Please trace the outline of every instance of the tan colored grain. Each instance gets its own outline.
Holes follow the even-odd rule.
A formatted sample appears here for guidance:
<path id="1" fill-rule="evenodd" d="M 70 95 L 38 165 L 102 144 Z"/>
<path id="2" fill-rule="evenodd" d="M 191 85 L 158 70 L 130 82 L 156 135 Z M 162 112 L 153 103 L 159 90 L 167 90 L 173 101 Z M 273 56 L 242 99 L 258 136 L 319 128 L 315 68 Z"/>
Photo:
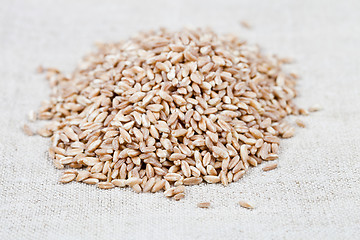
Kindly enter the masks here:
<path id="1" fill-rule="evenodd" d="M 72 128 L 68 127 L 65 127 L 64 130 L 65 135 L 70 139 L 73 141 L 79 141 L 78 135 L 76 134 L 75 133 Z"/>
<path id="2" fill-rule="evenodd" d="M 201 183 L 202 182 L 202 178 L 198 177 L 191 177 L 189 178 L 185 178 L 183 181 L 184 185 L 196 185 Z"/>
<path id="3" fill-rule="evenodd" d="M 53 134 L 52 133 L 49 129 L 45 128 L 41 128 L 37 130 L 37 134 L 38 134 L 43 137 L 49 137 Z"/>
<path id="4" fill-rule="evenodd" d="M 163 177 L 168 181 L 177 181 L 181 179 L 181 175 L 177 173 L 170 173 L 172 172 L 168 173 Z"/>
<path id="5" fill-rule="evenodd" d="M 275 162 L 273 163 L 271 163 L 267 165 L 264 167 L 263 166 L 263 171 L 269 171 L 274 169 L 277 168 L 278 164 Z"/>
<path id="6" fill-rule="evenodd" d="M 93 166 L 99 162 L 100 160 L 98 158 L 94 157 L 86 157 L 82 159 L 82 161 L 85 165 L 89 166 Z"/>
<path id="7" fill-rule="evenodd" d="M 248 29 L 252 29 L 252 27 L 247 21 L 243 20 L 244 21 L 240 21 L 240 23 L 244 28 Z"/>
<path id="8" fill-rule="evenodd" d="M 125 181 L 125 184 L 131 187 L 133 187 L 133 186 L 141 183 L 142 181 L 142 179 L 134 177 L 132 178 L 130 178 Z"/>
<path id="9" fill-rule="evenodd" d="M 229 182 L 228 181 L 227 174 L 226 170 L 222 170 L 219 175 L 220 179 L 220 182 L 225 186 L 227 186 Z"/>
<path id="10" fill-rule="evenodd" d="M 167 197 L 171 197 L 180 193 L 183 193 L 185 191 L 185 187 L 182 185 L 180 186 L 168 188 L 169 189 L 165 190 L 164 195 Z"/>
<path id="11" fill-rule="evenodd" d="M 22 129 L 25 134 L 29 136 L 35 135 L 34 134 L 34 133 L 31 129 L 27 124 L 24 124 Z"/>
<path id="12" fill-rule="evenodd" d="M 249 157 L 248 154 L 247 146 L 244 144 L 242 146 L 241 144 L 240 152 L 240 156 L 243 162 L 247 162 Z"/>
<path id="13" fill-rule="evenodd" d="M 295 128 L 293 127 L 291 127 L 283 133 L 282 137 L 285 138 L 289 138 L 293 137 L 295 133 Z"/>
<path id="14" fill-rule="evenodd" d="M 209 208 L 211 206 L 210 202 L 201 202 L 197 204 L 197 207 L 202 208 Z"/>
<path id="15" fill-rule="evenodd" d="M 169 189 L 165 189 L 164 194 L 164 196 L 169 197 L 175 196 L 174 195 L 174 188 L 167 188 Z"/>
<path id="16" fill-rule="evenodd" d="M 174 187 L 173 192 L 175 195 L 179 193 L 183 193 L 185 190 L 185 186 L 182 185 Z"/>
<path id="17" fill-rule="evenodd" d="M 185 194 L 183 193 L 179 193 L 173 196 L 174 201 L 175 200 L 178 201 L 184 198 L 185 196 Z"/>
<path id="18" fill-rule="evenodd" d="M 216 176 L 217 174 L 217 172 L 215 168 L 213 167 L 215 166 L 209 165 L 206 167 L 206 172 L 210 175 Z"/>
<path id="19" fill-rule="evenodd" d="M 300 119 L 296 119 L 295 121 L 298 126 L 304 128 L 306 127 L 305 123 L 301 120 Z"/>
<path id="20" fill-rule="evenodd" d="M 308 110 L 304 109 L 305 108 L 301 108 L 300 107 L 299 112 L 301 115 L 305 115 L 305 116 L 309 115 L 309 114 Z"/>
<path id="21" fill-rule="evenodd" d="M 317 104 L 314 105 L 309 108 L 309 112 L 313 112 L 320 111 L 322 109 L 321 105 Z"/>
<path id="22" fill-rule="evenodd" d="M 220 177 L 216 176 L 212 176 L 208 175 L 209 176 L 205 176 L 203 177 L 206 182 L 211 183 L 216 183 L 220 182 Z"/>
<path id="23" fill-rule="evenodd" d="M 191 175 L 191 170 L 189 164 L 185 161 L 181 161 L 181 169 L 185 177 L 190 177 Z"/>
<path id="24" fill-rule="evenodd" d="M 69 174 L 65 174 L 62 176 L 61 177 L 59 181 L 59 182 L 64 183 L 68 183 L 72 181 L 76 178 L 76 174 L 71 173 Z"/>
<path id="25" fill-rule="evenodd" d="M 181 153 L 173 153 L 169 158 L 170 161 L 182 160 L 186 158 L 186 155 Z"/>
<path id="26" fill-rule="evenodd" d="M 114 188 L 114 184 L 107 182 L 99 182 L 98 185 L 99 188 L 104 189 L 110 189 Z"/>
<path id="27" fill-rule="evenodd" d="M 271 153 L 267 155 L 266 158 L 262 159 L 265 160 L 270 161 L 274 160 L 278 158 L 278 155 L 274 153 Z"/>
<path id="28" fill-rule="evenodd" d="M 151 191 L 152 192 L 157 192 L 164 188 L 165 184 L 165 180 L 159 180 L 159 181 L 155 183 Z"/>
<path id="29" fill-rule="evenodd" d="M 233 178 L 233 182 L 236 182 L 237 181 L 244 176 L 246 172 L 244 171 L 246 170 L 241 170 L 235 173 L 234 174 Z"/>
<path id="30" fill-rule="evenodd" d="M 111 182 L 114 186 L 119 187 L 125 187 L 126 185 L 126 180 L 124 179 L 113 179 Z"/>
<path id="31" fill-rule="evenodd" d="M 140 185 L 138 184 L 136 184 L 132 186 L 132 188 L 136 193 L 140 193 L 142 190 Z"/>
<path id="32" fill-rule="evenodd" d="M 214 146 L 213 148 L 213 152 L 219 156 L 223 158 L 225 158 L 229 156 L 227 151 L 219 147 Z"/>
<path id="33" fill-rule="evenodd" d="M 83 182 L 89 184 L 94 185 L 98 183 L 99 183 L 99 179 L 95 178 L 89 178 L 84 180 L 83 181 Z"/>
<path id="34" fill-rule="evenodd" d="M 146 183 L 143 189 L 143 192 L 147 192 L 151 191 L 151 190 L 153 187 L 156 181 L 157 180 L 153 177 L 154 178 L 150 178 Z"/>
<path id="35" fill-rule="evenodd" d="M 254 205 L 253 204 L 249 202 L 244 200 L 240 200 L 239 203 L 240 206 L 244 208 L 250 209 L 254 209 Z"/>
<path id="36" fill-rule="evenodd" d="M 101 173 L 91 173 L 91 175 L 89 175 L 93 178 L 96 178 L 102 181 L 107 180 L 107 176 L 105 174 Z"/>
<path id="37" fill-rule="evenodd" d="M 254 158 L 250 157 L 249 157 L 247 161 L 251 166 L 256 167 L 258 165 L 256 160 Z"/>

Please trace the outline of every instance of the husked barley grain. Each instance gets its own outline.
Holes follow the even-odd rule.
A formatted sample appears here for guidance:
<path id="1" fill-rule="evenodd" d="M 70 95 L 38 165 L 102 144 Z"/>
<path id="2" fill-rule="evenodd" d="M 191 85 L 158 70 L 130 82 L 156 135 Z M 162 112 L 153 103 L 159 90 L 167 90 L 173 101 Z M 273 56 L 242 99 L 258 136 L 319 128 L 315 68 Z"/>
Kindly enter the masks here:
<path id="1" fill-rule="evenodd" d="M 184 29 L 175 33 L 163 29 L 143 33 L 120 43 L 98 44 L 98 51 L 85 57 L 83 62 L 68 76 L 55 69 L 45 69 L 52 91 L 50 101 L 44 102 L 37 113 L 31 112 L 28 119 L 51 120 L 49 124 L 37 131 L 39 135 L 52 138 L 49 153 L 57 169 L 66 169 L 59 182 L 66 183 L 74 181 L 97 185 L 100 189 L 110 189 L 116 187 L 131 187 L 136 193 L 164 191 L 164 195 L 179 200 L 185 197 L 185 185 L 196 185 L 203 182 L 228 184 L 237 181 L 247 173 L 249 168 L 261 164 L 263 160 L 270 161 L 277 159 L 280 139 L 294 136 L 295 129 L 285 122 L 284 118 L 289 115 L 307 115 L 306 109 L 298 109 L 292 100 L 297 94 L 295 88 L 297 76 L 282 71 L 281 65 L 289 60 L 261 54 L 258 47 L 250 46 L 233 35 L 219 36 L 210 30 L 198 29 L 194 30 Z M 25 124 L 23 132 L 32 136 L 32 131 Z M 264 172 L 277 167 L 275 163 L 265 167 Z M 242 207 L 252 208 L 251 203 L 239 202 Z M 198 203 L 199 207 L 209 207 L 211 203 Z M 315 111 L 320 107 L 313 107 L 308 111 Z M 298 126 L 305 125 L 297 121 Z M 243 22 L 244 27 L 250 26 Z"/>

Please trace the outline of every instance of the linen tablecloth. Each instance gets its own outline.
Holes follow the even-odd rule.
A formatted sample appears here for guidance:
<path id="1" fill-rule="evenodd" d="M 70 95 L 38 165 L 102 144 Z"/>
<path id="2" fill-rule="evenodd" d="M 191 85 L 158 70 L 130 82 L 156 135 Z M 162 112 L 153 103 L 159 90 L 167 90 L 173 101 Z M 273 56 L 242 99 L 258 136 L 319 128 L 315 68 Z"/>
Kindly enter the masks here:
<path id="1" fill-rule="evenodd" d="M 290 1 L 286 0 L 268 1 L 214 1 L 196 0 L 176 1 L 154 0 L 148 1 L 82 0 L 74 1 L 6 0 L 1 2 L 0 11 L 0 231 L 0 239 L 360 239 L 360 70 L 360 1 Z M 252 44 L 259 44 L 266 53 L 295 58 L 295 62 L 287 67 L 288 71 L 295 70 L 301 75 L 297 88 L 299 95 L 296 101 L 300 107 L 308 107 L 316 103 L 321 104 L 324 110 L 301 118 L 308 126 L 304 129 L 297 129 L 295 137 L 282 141 L 278 169 L 264 173 L 260 167 L 254 168 L 241 180 L 228 186 L 204 184 L 186 188 L 186 198 L 178 202 L 166 199 L 162 193 L 150 194 L 137 194 L 129 189 L 100 190 L 93 186 L 77 183 L 62 185 L 57 182 L 62 171 L 55 169 L 47 155 L 49 139 L 25 136 L 21 130 L 29 110 L 38 108 L 42 100 L 48 99 L 50 90 L 44 76 L 35 72 L 36 66 L 56 67 L 63 71 L 70 73 L 85 54 L 95 49 L 94 41 L 117 41 L 128 37 L 142 30 L 155 29 L 162 26 L 175 30 L 185 26 L 209 26 L 219 33 L 233 32 Z M 247 200 L 257 205 L 253 211 L 238 206 L 238 200 Z M 213 205 L 208 209 L 197 208 L 196 203 L 209 200 Z M 253 29 L 243 28 L 238 22 L 246 20 Z"/>

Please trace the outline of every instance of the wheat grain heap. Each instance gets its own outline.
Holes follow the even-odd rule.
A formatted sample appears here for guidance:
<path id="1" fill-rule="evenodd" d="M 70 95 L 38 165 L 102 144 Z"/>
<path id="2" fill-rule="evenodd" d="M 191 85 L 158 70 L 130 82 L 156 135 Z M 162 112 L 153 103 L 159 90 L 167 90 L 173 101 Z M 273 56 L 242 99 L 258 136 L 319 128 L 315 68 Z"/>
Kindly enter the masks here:
<path id="1" fill-rule="evenodd" d="M 38 113 L 38 119 L 53 120 L 38 133 L 43 136 L 51 137 L 52 145 L 49 150 L 49 154 L 57 168 L 65 170 L 59 182 L 66 183 L 74 180 L 90 184 L 94 184 L 103 189 L 130 186 L 137 192 L 156 192 L 164 190 L 165 196 L 178 200 L 184 197 L 185 185 L 195 185 L 203 182 L 228 184 L 239 180 L 248 170 L 250 166 L 256 166 L 263 161 L 271 161 L 277 159 L 280 139 L 294 136 L 294 128 L 283 120 L 287 115 L 296 115 L 302 112 L 294 104 L 296 76 L 284 73 L 281 69 L 282 60 L 273 56 L 267 57 L 261 54 L 259 48 L 250 46 L 233 35 L 219 36 L 210 30 L 197 29 L 172 32 L 162 29 L 143 33 L 124 42 L 98 45 L 98 51 L 88 56 L 69 77 L 53 69 L 48 69 L 47 76 L 53 89 L 50 101 L 45 102 Z"/>

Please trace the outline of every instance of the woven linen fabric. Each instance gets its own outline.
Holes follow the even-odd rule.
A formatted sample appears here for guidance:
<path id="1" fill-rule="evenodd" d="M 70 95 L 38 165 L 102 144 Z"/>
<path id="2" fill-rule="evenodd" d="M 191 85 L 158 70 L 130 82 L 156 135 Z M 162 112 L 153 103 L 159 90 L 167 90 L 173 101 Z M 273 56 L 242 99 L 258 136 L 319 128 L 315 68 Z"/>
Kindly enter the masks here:
<path id="1" fill-rule="evenodd" d="M 148 1 L 84 0 L 44 1 L 6 0 L 1 2 L 0 11 L 0 231 L 0 239 L 237 239 L 360 239 L 360 66 L 360 1 L 351 1 L 259 1 L 204 1 L 166 1 L 154 0 Z M 149 194 L 137 194 L 129 189 L 100 190 L 94 186 L 72 182 L 64 185 L 57 183 L 61 171 L 54 168 L 47 156 L 47 150 L 51 140 L 37 136 L 31 137 L 25 136 L 21 130 L 29 110 L 38 108 L 42 100 L 48 99 L 50 89 L 43 75 L 36 74 L 35 69 L 40 64 L 46 67 L 56 67 L 68 73 L 72 71 L 83 55 L 95 49 L 93 43 L 97 41 L 115 41 L 126 38 L 142 30 L 153 29 L 163 26 L 176 30 L 185 25 L 196 26 L 209 26 L 219 33 L 234 32 L 250 43 L 259 44 L 266 52 L 295 58 L 295 63 L 287 66 L 288 70 L 296 70 L 301 76 L 297 87 L 299 95 L 296 101 L 299 106 L 308 107 L 316 103 L 323 105 L 323 110 L 306 117 L 300 117 L 307 125 L 306 129 L 298 128 L 295 137 L 282 141 L 278 169 L 268 172 L 261 171 L 264 164 L 252 170 L 239 181 L 226 187 L 219 184 L 204 184 L 186 188 L 186 198 L 178 202 L 164 198 L 163 193 Z M 238 200 L 248 200 L 257 206 L 253 211 L 238 206 Z M 202 201 L 211 201 L 210 209 L 200 209 L 195 205 Z M 244 19 L 254 27 L 249 31 L 238 23 Z"/>

